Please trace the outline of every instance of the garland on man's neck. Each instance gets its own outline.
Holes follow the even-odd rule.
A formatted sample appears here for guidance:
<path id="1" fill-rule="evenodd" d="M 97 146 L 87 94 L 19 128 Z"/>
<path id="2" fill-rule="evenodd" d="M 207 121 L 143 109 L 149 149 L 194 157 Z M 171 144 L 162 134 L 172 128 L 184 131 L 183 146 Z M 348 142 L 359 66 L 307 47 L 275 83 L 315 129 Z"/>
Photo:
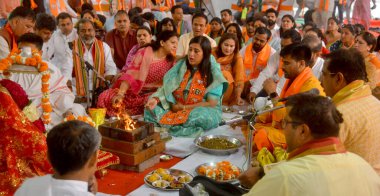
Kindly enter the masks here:
<path id="1" fill-rule="evenodd" d="M 0 71 L 5 77 L 9 77 L 10 75 L 9 71 L 8 71 L 11 66 L 15 64 L 36 67 L 42 76 L 41 81 L 42 79 L 42 85 L 41 90 L 43 94 L 41 100 L 41 106 L 43 110 L 42 121 L 43 119 L 44 124 L 49 124 L 51 121 L 50 114 L 52 111 L 52 107 L 49 98 L 49 86 L 50 72 L 48 69 L 48 64 L 42 61 L 42 58 L 40 54 L 37 50 L 32 50 L 32 57 L 24 57 L 20 55 L 21 50 L 15 50 L 8 55 L 8 57 L 0 60 Z"/>

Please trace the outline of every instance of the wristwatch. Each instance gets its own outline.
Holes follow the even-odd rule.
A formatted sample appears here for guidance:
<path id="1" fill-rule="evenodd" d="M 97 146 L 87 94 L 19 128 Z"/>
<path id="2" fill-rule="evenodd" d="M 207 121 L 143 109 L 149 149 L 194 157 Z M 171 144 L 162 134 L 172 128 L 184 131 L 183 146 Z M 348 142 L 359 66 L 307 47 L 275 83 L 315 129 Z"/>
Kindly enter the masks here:
<path id="1" fill-rule="evenodd" d="M 278 96 L 277 92 L 272 92 L 274 93 L 270 93 L 269 96 L 271 99 L 278 97 Z"/>

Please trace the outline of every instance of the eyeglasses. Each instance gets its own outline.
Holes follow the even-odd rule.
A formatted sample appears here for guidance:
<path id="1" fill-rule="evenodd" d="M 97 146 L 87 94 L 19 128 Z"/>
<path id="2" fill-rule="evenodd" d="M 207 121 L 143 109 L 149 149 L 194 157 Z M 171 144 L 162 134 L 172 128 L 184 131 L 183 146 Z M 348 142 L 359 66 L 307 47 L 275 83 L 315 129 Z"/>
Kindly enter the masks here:
<path id="1" fill-rule="evenodd" d="M 298 125 L 305 124 L 302 122 L 292 121 L 285 119 L 283 119 L 282 122 L 282 128 L 285 129 L 285 127 L 288 125 L 286 124 Z"/>

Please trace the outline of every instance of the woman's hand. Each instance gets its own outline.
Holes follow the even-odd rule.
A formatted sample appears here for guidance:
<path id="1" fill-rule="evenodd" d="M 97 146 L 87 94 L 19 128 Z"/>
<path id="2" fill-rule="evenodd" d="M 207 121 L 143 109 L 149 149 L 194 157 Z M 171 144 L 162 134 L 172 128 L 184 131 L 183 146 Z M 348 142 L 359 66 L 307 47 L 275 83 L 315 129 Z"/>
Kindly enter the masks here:
<path id="1" fill-rule="evenodd" d="M 176 103 L 178 104 L 173 104 L 171 109 L 172 109 L 173 112 L 177 112 L 183 110 L 184 110 L 184 105 L 180 103 Z"/>
<path id="2" fill-rule="evenodd" d="M 158 102 L 156 98 L 150 98 L 145 106 L 147 109 L 152 110 L 157 106 Z"/>
<path id="3" fill-rule="evenodd" d="M 239 105 L 239 106 L 244 105 L 244 100 L 239 96 L 238 95 L 235 99 L 234 104 Z"/>
<path id="4" fill-rule="evenodd" d="M 120 106 L 121 106 L 122 103 L 124 98 L 124 95 L 118 93 L 118 94 L 115 95 L 112 99 L 112 107 L 116 108 Z"/>
<path id="5" fill-rule="evenodd" d="M 115 75 L 112 80 L 111 83 L 112 84 L 116 83 L 116 81 L 120 78 L 123 73 L 119 73 Z"/>

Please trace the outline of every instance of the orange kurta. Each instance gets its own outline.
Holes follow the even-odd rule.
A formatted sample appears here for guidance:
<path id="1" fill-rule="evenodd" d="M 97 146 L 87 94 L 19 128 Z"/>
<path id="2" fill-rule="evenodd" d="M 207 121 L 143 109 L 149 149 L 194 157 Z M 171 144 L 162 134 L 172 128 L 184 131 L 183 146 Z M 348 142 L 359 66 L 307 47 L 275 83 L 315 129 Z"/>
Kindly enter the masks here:
<path id="1" fill-rule="evenodd" d="M 380 61 L 376 56 L 375 54 L 371 53 L 366 57 L 365 56 L 366 69 L 369 81 L 369 86 L 370 84 L 371 89 L 374 89 L 376 86 L 380 86 Z"/>
<path id="2" fill-rule="evenodd" d="M 286 143 L 284 134 L 281 125 L 282 121 L 286 114 L 286 109 L 285 108 L 272 112 L 268 119 L 268 115 L 262 115 L 258 117 L 259 121 L 255 126 L 257 130 L 254 137 L 254 141 L 257 149 L 259 150 L 263 147 L 266 147 L 270 150 L 277 146 L 286 147 Z M 323 89 L 319 81 L 313 74 L 311 68 L 306 67 L 297 77 L 292 83 L 288 78 L 286 81 L 280 96 L 282 98 L 290 96 L 299 93 L 305 92 L 315 88 L 319 90 L 321 96 L 325 96 Z M 279 102 L 274 106 L 279 106 L 284 103 Z"/>
<path id="3" fill-rule="evenodd" d="M 219 64 L 220 64 L 223 75 L 228 82 L 228 87 L 226 91 L 223 96 L 223 104 L 228 104 L 232 102 L 235 97 L 233 93 L 236 88 L 243 88 L 244 84 L 244 68 L 242 56 L 238 53 L 235 58 L 236 58 L 234 64 L 232 64 L 233 59 L 234 55 L 227 56 L 223 57 L 217 57 L 216 51 L 214 50 L 212 54 L 213 54 Z"/>

